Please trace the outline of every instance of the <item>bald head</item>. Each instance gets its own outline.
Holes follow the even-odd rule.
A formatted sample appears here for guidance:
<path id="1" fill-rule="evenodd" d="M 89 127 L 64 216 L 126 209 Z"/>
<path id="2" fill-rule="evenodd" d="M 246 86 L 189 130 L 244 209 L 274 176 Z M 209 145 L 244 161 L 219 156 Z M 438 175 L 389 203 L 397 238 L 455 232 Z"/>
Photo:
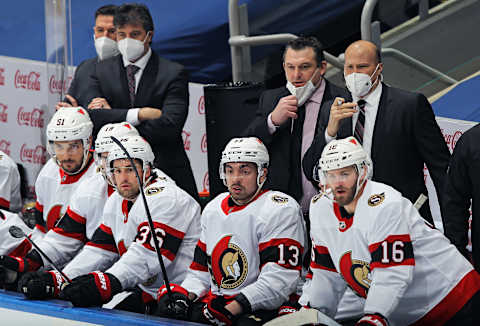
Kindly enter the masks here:
<path id="1" fill-rule="evenodd" d="M 361 56 L 366 59 L 375 64 L 375 65 L 381 62 L 381 58 L 380 53 L 377 48 L 375 44 L 369 41 L 363 40 L 359 40 L 354 42 L 348 46 L 345 52 L 345 57 L 353 55 L 357 56 Z"/>
<path id="2" fill-rule="evenodd" d="M 369 91 L 365 96 L 372 92 L 378 85 L 379 76 L 383 70 L 383 65 L 381 62 L 380 54 L 375 44 L 371 42 L 363 40 L 359 40 L 354 42 L 346 48 L 345 54 L 344 75 L 347 76 L 353 73 L 365 74 L 369 76 L 373 84 Z"/>

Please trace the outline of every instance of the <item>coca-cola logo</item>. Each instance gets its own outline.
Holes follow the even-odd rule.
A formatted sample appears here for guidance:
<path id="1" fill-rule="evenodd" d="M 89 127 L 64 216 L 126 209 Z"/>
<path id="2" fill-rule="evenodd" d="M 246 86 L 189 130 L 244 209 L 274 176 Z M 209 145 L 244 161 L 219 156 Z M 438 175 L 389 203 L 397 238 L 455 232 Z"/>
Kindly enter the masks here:
<path id="1" fill-rule="evenodd" d="M 205 192 L 209 191 L 209 176 L 208 172 L 206 172 L 203 178 L 203 183 L 202 181 L 203 187 L 203 192 Z"/>
<path id="2" fill-rule="evenodd" d="M 10 156 L 10 148 L 11 142 L 4 139 L 0 139 L 0 150 L 9 156 Z"/>
<path id="3" fill-rule="evenodd" d="M 201 146 L 201 152 L 206 153 L 207 151 L 207 136 L 205 132 L 203 136 L 202 135 Z"/>
<path id="4" fill-rule="evenodd" d="M 43 165 L 46 163 L 47 159 L 47 152 L 45 147 L 41 145 L 37 145 L 36 147 L 32 148 L 30 148 L 24 143 L 21 148 L 20 153 L 20 158 L 21 162 L 34 164 Z"/>
<path id="5" fill-rule="evenodd" d="M 205 114 L 205 104 L 204 97 L 203 95 L 199 98 L 198 105 L 198 113 L 201 114 Z"/>
<path id="6" fill-rule="evenodd" d="M 462 131 L 458 130 L 450 134 L 446 133 L 445 134 L 443 129 L 441 130 L 444 136 L 445 141 L 450 151 L 453 151 L 455 147 L 457 142 L 462 135 L 463 133 Z"/>
<path id="7" fill-rule="evenodd" d="M 43 119 L 44 110 L 36 108 L 35 108 L 31 111 L 26 111 L 23 106 L 18 109 L 17 117 L 17 121 L 18 125 L 22 126 L 23 125 L 38 128 L 43 128 L 44 126 L 44 117 Z"/>
<path id="8" fill-rule="evenodd" d="M 17 70 L 15 74 L 14 83 L 15 88 L 21 88 L 25 89 L 30 90 L 40 91 L 40 73 L 34 71 L 24 74 L 19 70 Z"/>
<path id="9" fill-rule="evenodd" d="M 184 130 L 182 132 L 182 137 L 184 144 L 184 149 L 188 151 L 189 149 L 190 151 L 191 144 L 190 139 L 191 133 Z"/>
<path id="10" fill-rule="evenodd" d="M 8 108 L 8 106 L 2 103 L 0 103 L 0 122 L 4 122 L 4 123 L 8 122 L 8 113 L 6 112 Z"/>
<path id="11" fill-rule="evenodd" d="M 70 75 L 67 79 L 61 80 L 63 79 L 57 80 L 55 75 L 51 75 L 49 81 L 49 90 L 51 94 L 59 94 L 66 93 L 70 85 L 72 78 Z"/>
<path id="12" fill-rule="evenodd" d="M 1 86 L 5 85 L 5 78 L 4 74 L 5 70 L 4 68 L 0 68 L 0 85 L 3 85 Z"/>

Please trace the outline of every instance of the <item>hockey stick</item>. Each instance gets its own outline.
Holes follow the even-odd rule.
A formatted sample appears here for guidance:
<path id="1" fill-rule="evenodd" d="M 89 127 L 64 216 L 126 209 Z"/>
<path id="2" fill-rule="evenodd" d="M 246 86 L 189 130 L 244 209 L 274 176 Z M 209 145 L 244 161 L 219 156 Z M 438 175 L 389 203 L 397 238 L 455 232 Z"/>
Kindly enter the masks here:
<path id="1" fill-rule="evenodd" d="M 9 227 L 9 233 L 15 238 L 21 238 L 23 237 L 28 240 L 35 249 L 47 260 L 56 271 L 60 273 L 65 280 L 69 283 L 71 283 L 71 281 L 58 267 L 37 245 L 33 242 L 33 240 L 28 237 L 20 227 L 13 225 Z"/>
<path id="2" fill-rule="evenodd" d="M 153 240 L 155 249 L 159 262 L 163 276 L 164 283 L 166 287 L 170 303 L 173 303 L 171 290 L 169 281 L 163 259 L 161 255 L 160 248 L 157 237 L 156 238 L 155 228 L 153 222 L 143 189 L 143 185 L 139 175 L 138 171 L 134 162 L 130 155 L 126 149 L 121 143 L 118 139 L 111 135 L 111 138 L 122 150 L 126 155 L 130 162 L 135 172 L 137 180 L 139 184 L 140 193 L 141 193 L 145 209 L 150 230 Z"/>
<path id="3" fill-rule="evenodd" d="M 312 308 L 304 309 L 302 309 L 296 312 L 281 316 L 274 319 L 264 324 L 264 326 L 297 326 L 311 324 L 320 324 L 328 326 L 341 326 L 340 324 L 323 313 L 317 310 Z"/>

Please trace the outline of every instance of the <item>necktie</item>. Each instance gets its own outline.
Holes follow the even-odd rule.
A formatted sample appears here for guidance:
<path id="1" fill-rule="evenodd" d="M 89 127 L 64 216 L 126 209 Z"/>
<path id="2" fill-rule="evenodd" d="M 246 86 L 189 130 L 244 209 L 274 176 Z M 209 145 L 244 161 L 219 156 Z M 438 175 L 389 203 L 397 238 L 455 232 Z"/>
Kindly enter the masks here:
<path id="1" fill-rule="evenodd" d="M 135 98 L 135 84 L 136 86 L 135 79 L 135 75 L 138 71 L 140 69 L 138 66 L 134 65 L 131 64 L 126 67 L 128 84 L 131 106 L 135 105 L 134 104 Z"/>
<path id="2" fill-rule="evenodd" d="M 366 101 L 364 100 L 359 100 L 357 103 L 359 108 L 359 112 L 357 121 L 355 127 L 354 133 L 354 137 L 362 144 L 363 144 L 363 140 L 365 121 L 365 109 Z"/>
<path id="3" fill-rule="evenodd" d="M 290 163 L 291 173 L 290 177 L 289 188 L 292 193 L 292 195 L 296 200 L 300 200 L 302 194 L 301 173 L 301 166 L 300 162 L 302 146 L 302 141 L 303 133 L 302 131 L 305 118 L 305 106 L 303 105 L 298 108 L 297 115 L 297 119 L 292 120 L 293 125 L 291 131 L 291 135 L 290 139 L 291 143 Z"/>

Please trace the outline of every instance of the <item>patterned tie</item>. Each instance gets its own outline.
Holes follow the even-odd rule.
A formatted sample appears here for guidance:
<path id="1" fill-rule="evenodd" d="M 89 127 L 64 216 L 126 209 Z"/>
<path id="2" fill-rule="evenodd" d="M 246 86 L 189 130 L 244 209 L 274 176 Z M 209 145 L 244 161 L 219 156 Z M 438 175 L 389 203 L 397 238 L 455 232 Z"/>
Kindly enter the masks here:
<path id="1" fill-rule="evenodd" d="M 135 75 L 138 71 L 140 69 L 138 66 L 131 64 L 126 67 L 127 72 L 127 76 L 129 92 L 131 102 L 131 106 L 133 107 L 135 99 L 135 86 L 136 84 L 135 79 Z"/>
<path id="2" fill-rule="evenodd" d="M 359 108 L 359 112 L 357 121 L 355 127 L 354 134 L 354 136 L 362 145 L 363 143 L 364 128 L 365 122 L 365 109 L 366 101 L 364 100 L 359 100 L 357 103 Z"/>

